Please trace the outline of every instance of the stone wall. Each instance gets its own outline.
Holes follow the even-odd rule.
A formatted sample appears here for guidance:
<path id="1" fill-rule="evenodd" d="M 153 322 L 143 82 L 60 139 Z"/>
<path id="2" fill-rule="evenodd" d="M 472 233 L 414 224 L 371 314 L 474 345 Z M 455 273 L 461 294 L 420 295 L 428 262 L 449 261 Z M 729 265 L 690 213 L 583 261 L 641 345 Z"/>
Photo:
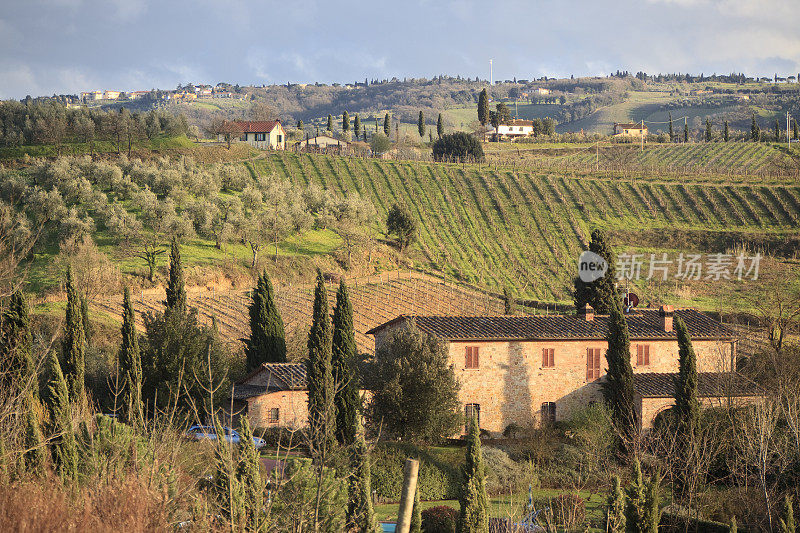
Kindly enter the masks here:
<path id="1" fill-rule="evenodd" d="M 642 429 L 646 430 L 651 428 L 656 416 L 663 411 L 674 405 L 674 398 L 643 398 L 637 394 L 636 401 L 637 412 L 642 422 Z M 738 407 L 760 401 L 764 398 L 752 396 L 728 397 L 722 396 L 720 397 L 711 397 L 699 398 L 701 406 L 705 408 L 716 407 L 724 407 L 729 406 Z"/>
<path id="2" fill-rule="evenodd" d="M 284 391 L 267 393 L 248 399 L 247 415 L 252 428 L 282 427 L 287 428 L 300 428 L 307 424 L 308 412 L 307 408 L 308 396 L 305 390 L 297 391 Z M 269 422 L 269 412 L 270 408 L 279 408 L 279 416 L 276 422 Z"/>

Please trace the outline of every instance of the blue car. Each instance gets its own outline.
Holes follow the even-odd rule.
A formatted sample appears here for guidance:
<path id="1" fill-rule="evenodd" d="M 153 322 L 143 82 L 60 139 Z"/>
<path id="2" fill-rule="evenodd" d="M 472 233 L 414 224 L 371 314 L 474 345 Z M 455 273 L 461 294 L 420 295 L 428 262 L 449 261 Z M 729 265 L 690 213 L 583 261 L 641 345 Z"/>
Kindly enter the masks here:
<path id="1" fill-rule="evenodd" d="M 217 435 L 214 426 L 206 426 L 196 425 L 191 427 L 185 432 L 184 436 L 190 439 L 199 441 L 204 440 L 217 440 Z M 224 439 L 231 444 L 240 444 L 241 438 L 238 432 L 228 427 L 223 427 L 224 435 Z M 255 448 L 259 449 L 265 446 L 266 442 L 262 439 L 254 436 L 253 441 Z"/>

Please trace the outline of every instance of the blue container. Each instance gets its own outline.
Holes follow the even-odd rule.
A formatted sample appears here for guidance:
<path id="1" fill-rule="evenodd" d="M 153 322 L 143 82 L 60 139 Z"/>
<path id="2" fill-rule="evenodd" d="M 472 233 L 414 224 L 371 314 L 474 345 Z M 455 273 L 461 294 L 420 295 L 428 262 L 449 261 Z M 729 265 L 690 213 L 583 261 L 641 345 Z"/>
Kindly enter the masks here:
<path id="1" fill-rule="evenodd" d="M 394 533 L 396 529 L 396 523 L 389 523 L 383 522 L 380 524 L 384 533 Z"/>

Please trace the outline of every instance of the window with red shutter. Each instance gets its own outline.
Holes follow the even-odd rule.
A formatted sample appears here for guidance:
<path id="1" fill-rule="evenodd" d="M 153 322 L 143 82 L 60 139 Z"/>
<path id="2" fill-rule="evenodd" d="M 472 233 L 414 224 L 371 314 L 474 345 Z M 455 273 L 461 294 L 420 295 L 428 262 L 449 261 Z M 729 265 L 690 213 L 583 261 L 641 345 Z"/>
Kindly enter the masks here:
<path id="1" fill-rule="evenodd" d="M 470 369 L 477 369 L 479 366 L 479 347 L 466 347 L 465 368 Z"/>
<path id="2" fill-rule="evenodd" d="M 587 348 L 587 381 L 593 381 L 600 378 L 600 348 Z"/>
<path id="3" fill-rule="evenodd" d="M 637 345 L 637 366 L 647 366 L 650 364 L 649 351 L 650 345 L 643 345 L 639 344 L 641 345 Z"/>
<path id="4" fill-rule="evenodd" d="M 542 367 L 554 367 L 554 348 L 542 348 Z"/>

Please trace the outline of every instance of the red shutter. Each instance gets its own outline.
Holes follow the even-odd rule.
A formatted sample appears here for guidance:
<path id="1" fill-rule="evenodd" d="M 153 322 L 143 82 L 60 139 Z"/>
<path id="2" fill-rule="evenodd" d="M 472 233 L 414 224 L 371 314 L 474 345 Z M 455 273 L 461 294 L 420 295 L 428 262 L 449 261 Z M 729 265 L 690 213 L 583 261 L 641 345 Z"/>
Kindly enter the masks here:
<path id="1" fill-rule="evenodd" d="M 646 345 L 642 348 L 644 348 L 644 365 L 648 365 L 649 367 L 650 362 L 649 355 L 649 351 L 650 345 Z"/>
<path id="2" fill-rule="evenodd" d="M 554 367 L 554 349 L 550 348 L 552 349 L 549 349 L 549 365 L 550 367 Z"/>
<path id="3" fill-rule="evenodd" d="M 600 375 L 600 349 L 595 349 L 595 357 L 594 372 L 595 376 L 594 377 L 595 379 L 599 379 Z"/>
<path id="4" fill-rule="evenodd" d="M 548 349 L 544 348 L 542 350 L 542 366 L 547 368 L 548 364 Z"/>
<path id="5" fill-rule="evenodd" d="M 643 363 L 643 345 L 637 345 L 637 363 L 636 361 L 637 366 L 641 366 Z"/>
<path id="6" fill-rule="evenodd" d="M 591 381 L 593 378 L 592 379 L 593 373 L 592 369 L 593 363 L 593 351 L 591 348 L 587 349 L 587 381 Z"/>

